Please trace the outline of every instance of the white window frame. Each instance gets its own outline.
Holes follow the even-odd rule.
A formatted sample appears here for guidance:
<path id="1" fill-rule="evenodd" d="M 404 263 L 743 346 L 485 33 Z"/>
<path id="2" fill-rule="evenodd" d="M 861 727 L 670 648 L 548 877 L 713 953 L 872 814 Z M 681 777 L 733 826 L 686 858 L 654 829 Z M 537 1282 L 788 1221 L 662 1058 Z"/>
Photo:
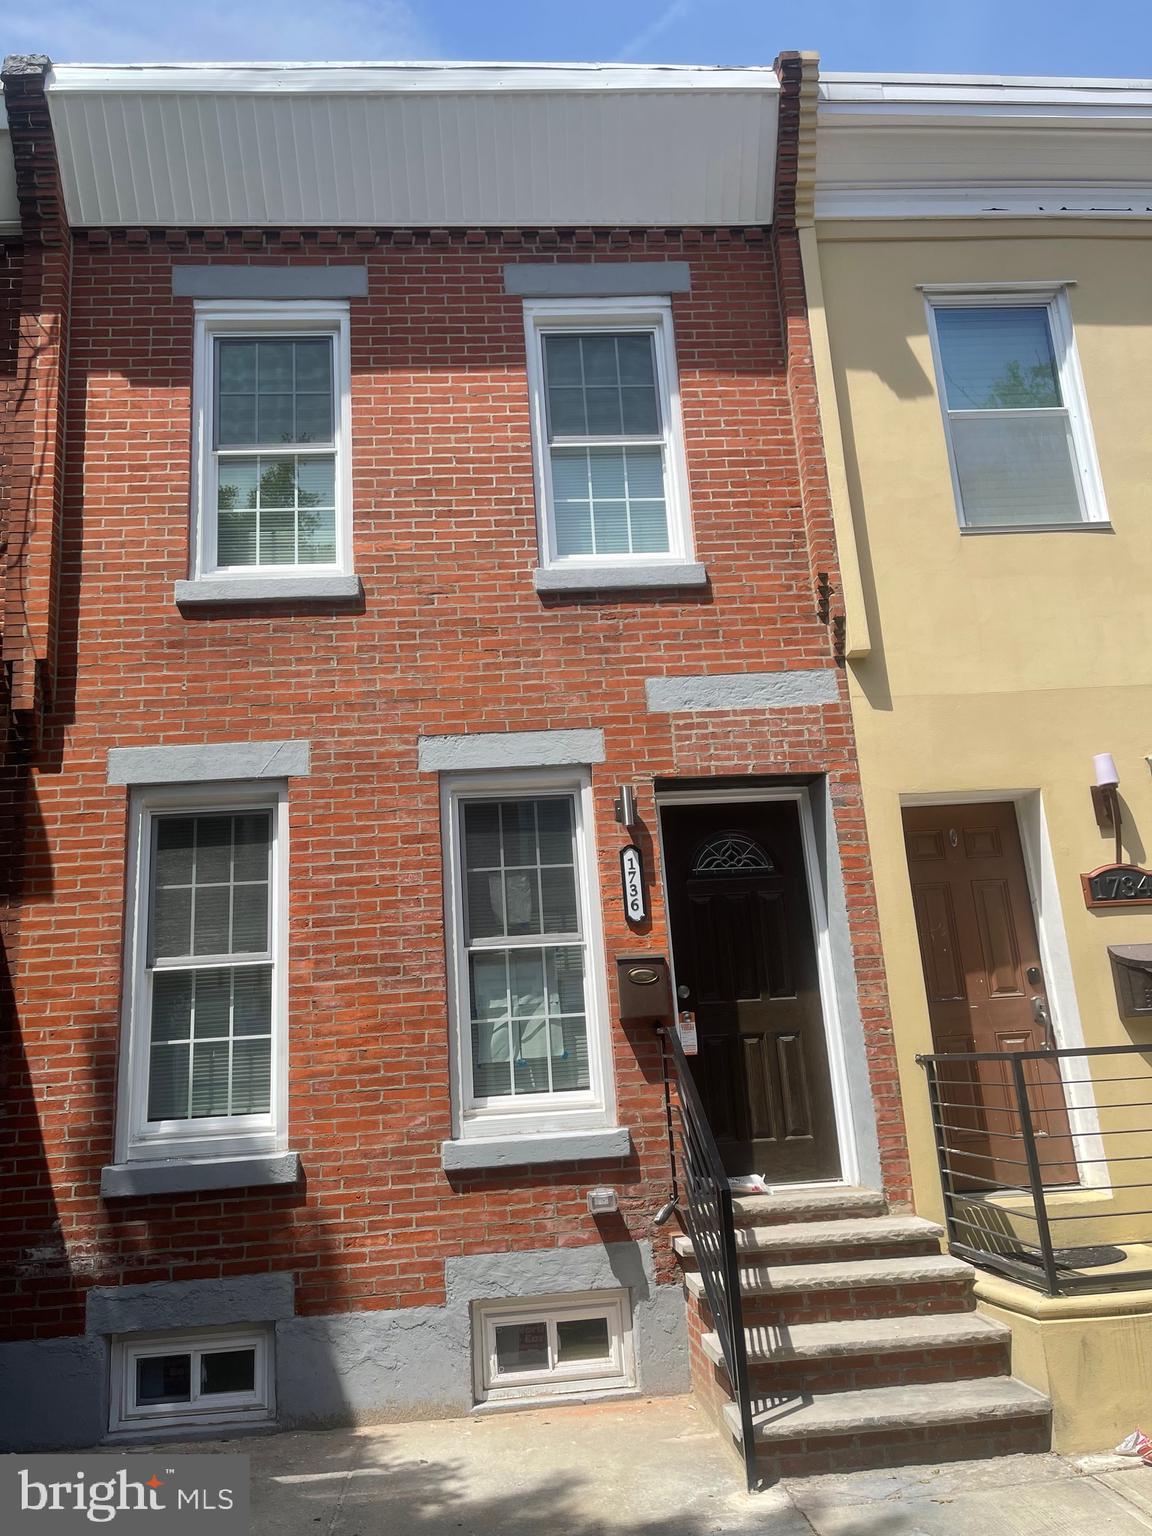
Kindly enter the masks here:
<path id="1" fill-rule="evenodd" d="M 940 410 L 944 428 L 956 510 L 961 529 L 973 532 L 1018 532 L 1053 531 L 1108 523 L 1108 514 L 1065 283 L 1020 283 L 997 285 L 923 285 Z M 1040 308 L 1046 312 L 1063 405 L 1069 423 L 1081 516 L 1080 523 L 1056 522 L 970 523 L 966 521 L 951 423 L 954 416 L 1011 416 L 1052 414 L 1055 408 L 958 411 L 949 409 L 936 314 L 942 308 L 998 308 Z"/>
<path id="2" fill-rule="evenodd" d="M 245 301 L 207 300 L 196 302 L 193 379 L 193 459 L 190 575 L 192 580 L 247 581 L 298 576 L 352 575 L 351 380 L 349 306 L 342 301 Z M 216 338 L 223 336 L 298 337 L 311 334 L 333 337 L 334 432 L 332 449 L 317 450 L 335 455 L 336 560 L 325 564 L 264 565 L 218 568 L 217 563 L 217 458 L 213 443 Z M 288 446 L 284 453 L 308 452 Z"/>
<path id="3" fill-rule="evenodd" d="M 109 1428 L 112 1433 L 167 1430 L 183 1426 L 224 1425 L 271 1422 L 275 1411 L 275 1356 L 273 1334 L 269 1328 L 202 1330 L 125 1336 L 111 1341 Z M 136 1398 L 136 1363 L 141 1357 L 188 1353 L 191 1358 L 191 1402 L 140 1405 Z M 213 1395 L 205 1400 L 199 1397 L 199 1358 L 202 1354 L 251 1348 L 255 1356 L 254 1388 L 251 1392 Z"/>
<path id="4" fill-rule="evenodd" d="M 599 1128 L 615 1124 L 615 1104 L 602 917 L 595 846 L 591 776 L 586 769 L 510 771 L 502 773 L 443 775 L 441 798 L 449 1010 L 452 1043 L 451 1062 L 454 1137 L 466 1139 Z M 578 896 L 586 957 L 585 992 L 590 1088 L 576 1092 L 531 1095 L 480 1102 L 474 1095 L 462 860 L 462 801 L 480 799 L 504 800 L 569 793 L 574 801 Z M 516 937 L 507 940 L 507 947 L 520 947 Z M 530 946 L 533 936 L 523 936 Z"/>
<path id="5" fill-rule="evenodd" d="M 121 1164 L 137 1160 L 175 1159 L 184 1160 L 252 1155 L 288 1150 L 287 1029 L 288 810 L 286 782 L 265 780 L 258 783 L 168 785 L 136 791 L 131 798 L 127 874 L 124 973 L 116 1147 L 116 1161 Z M 153 825 L 159 814 L 222 814 L 267 809 L 272 815 L 269 958 L 273 966 L 272 1002 L 271 1107 L 267 1114 L 150 1123 L 147 1119 L 151 986 L 148 958 L 148 924 L 152 878 Z"/>
<path id="6" fill-rule="evenodd" d="M 512 1400 L 529 1401 L 558 1396 L 627 1390 L 635 1386 L 635 1366 L 630 1299 L 627 1290 L 570 1294 L 475 1303 L 473 1321 L 473 1360 L 475 1400 L 480 1403 Z M 606 1320 L 612 1357 L 606 1369 L 603 1362 L 575 1362 L 542 1370 L 497 1374 L 495 1328 L 501 1325 L 544 1323 L 547 1327 L 550 1353 L 556 1359 L 556 1324 L 562 1321 L 593 1319 Z"/>
<path id="7" fill-rule="evenodd" d="M 667 297 L 643 297 L 630 299 L 572 300 L 528 300 L 524 307 L 540 561 L 542 568 L 578 569 L 588 567 L 676 564 L 693 560 L 694 554 L 683 427 L 671 304 Z M 544 377 L 543 337 L 548 334 L 595 331 L 645 331 L 653 336 L 664 463 L 665 502 L 670 549 L 655 553 L 557 555 Z M 564 439 L 574 447 L 609 444 L 630 445 L 630 438 L 596 437 Z M 654 438 L 637 439 L 644 445 L 654 446 Z"/>

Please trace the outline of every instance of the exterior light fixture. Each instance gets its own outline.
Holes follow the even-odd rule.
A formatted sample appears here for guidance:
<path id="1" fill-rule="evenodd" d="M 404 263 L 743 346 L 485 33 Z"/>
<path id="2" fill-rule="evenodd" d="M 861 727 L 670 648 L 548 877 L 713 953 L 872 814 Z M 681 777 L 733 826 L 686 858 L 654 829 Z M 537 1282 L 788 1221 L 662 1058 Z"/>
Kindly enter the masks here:
<path id="1" fill-rule="evenodd" d="M 1116 839 L 1115 859 L 1116 865 L 1122 863 L 1122 816 L 1118 792 L 1119 776 L 1112 753 L 1095 754 L 1093 759 L 1095 782 L 1092 788 L 1092 799 L 1098 825 L 1103 832 L 1113 831 Z"/>

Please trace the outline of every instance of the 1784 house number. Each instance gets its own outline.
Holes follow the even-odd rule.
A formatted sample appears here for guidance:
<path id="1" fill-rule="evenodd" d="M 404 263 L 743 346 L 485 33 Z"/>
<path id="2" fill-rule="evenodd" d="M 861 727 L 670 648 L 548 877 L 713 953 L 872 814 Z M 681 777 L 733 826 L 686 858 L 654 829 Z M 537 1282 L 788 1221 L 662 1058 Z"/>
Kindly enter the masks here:
<path id="1" fill-rule="evenodd" d="M 1129 865 L 1115 864 L 1102 867 L 1081 877 L 1086 904 L 1090 908 L 1135 905 L 1152 905 L 1152 871 Z"/>

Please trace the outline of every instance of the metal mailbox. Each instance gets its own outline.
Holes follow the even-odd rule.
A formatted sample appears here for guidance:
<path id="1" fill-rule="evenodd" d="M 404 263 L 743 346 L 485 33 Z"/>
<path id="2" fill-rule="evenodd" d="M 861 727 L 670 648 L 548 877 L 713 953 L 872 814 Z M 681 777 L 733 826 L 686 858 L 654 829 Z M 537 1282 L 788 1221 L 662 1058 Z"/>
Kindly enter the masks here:
<path id="1" fill-rule="evenodd" d="M 1125 1019 L 1152 1018 L 1152 944 L 1110 945 L 1108 949 L 1120 1016 Z"/>
<path id="2" fill-rule="evenodd" d="M 642 954 L 616 957 L 619 987 L 620 1015 L 623 1020 L 668 1018 L 672 1012 L 671 986 L 667 958 L 662 955 Z"/>

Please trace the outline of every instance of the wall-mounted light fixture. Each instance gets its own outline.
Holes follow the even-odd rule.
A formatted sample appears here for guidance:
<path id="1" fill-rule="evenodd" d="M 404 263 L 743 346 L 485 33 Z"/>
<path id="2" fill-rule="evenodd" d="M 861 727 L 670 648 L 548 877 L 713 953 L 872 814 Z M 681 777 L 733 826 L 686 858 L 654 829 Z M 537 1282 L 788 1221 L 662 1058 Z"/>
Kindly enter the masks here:
<path id="1" fill-rule="evenodd" d="M 1122 861 L 1122 818 L 1118 792 L 1119 778 L 1114 759 L 1111 753 L 1100 753 L 1093 757 L 1095 782 L 1092 788 L 1092 799 L 1098 825 L 1103 832 L 1113 831 L 1116 840 L 1115 862 L 1119 865 Z"/>
<path id="2" fill-rule="evenodd" d="M 634 789 L 630 786 L 621 785 L 618 789 L 617 797 L 614 803 L 615 820 L 621 825 L 630 829 L 635 826 L 637 819 L 636 797 Z"/>

